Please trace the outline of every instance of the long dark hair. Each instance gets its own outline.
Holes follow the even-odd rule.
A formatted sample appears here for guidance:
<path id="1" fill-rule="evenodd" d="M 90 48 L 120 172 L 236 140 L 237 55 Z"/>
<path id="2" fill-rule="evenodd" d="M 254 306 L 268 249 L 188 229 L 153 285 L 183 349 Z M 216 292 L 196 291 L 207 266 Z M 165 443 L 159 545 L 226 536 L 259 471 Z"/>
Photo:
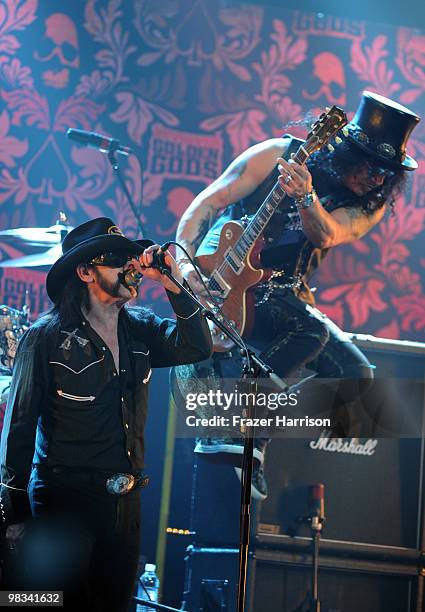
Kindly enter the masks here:
<path id="1" fill-rule="evenodd" d="M 314 153 L 306 163 L 313 176 L 313 181 L 319 196 L 330 193 L 338 199 L 348 199 L 353 203 L 371 213 L 385 205 L 389 206 L 393 210 L 395 201 L 405 187 L 407 180 L 407 172 L 402 169 L 396 169 L 394 175 L 386 178 L 382 185 L 377 187 L 363 196 L 356 196 L 343 185 L 343 178 L 355 168 L 360 166 L 367 160 L 371 165 L 386 166 L 384 162 L 379 162 L 349 140 L 345 139 L 339 144 L 335 144 L 332 152 L 326 146 Z M 393 167 L 387 167 L 394 171 Z"/>
<path id="2" fill-rule="evenodd" d="M 77 275 L 75 270 L 71 277 L 66 280 L 57 300 L 53 307 L 44 314 L 49 318 L 48 327 L 52 328 L 56 328 L 61 325 L 66 326 L 71 325 L 81 319 L 81 308 L 84 307 L 88 312 L 90 309 L 90 303 L 87 285 Z"/>

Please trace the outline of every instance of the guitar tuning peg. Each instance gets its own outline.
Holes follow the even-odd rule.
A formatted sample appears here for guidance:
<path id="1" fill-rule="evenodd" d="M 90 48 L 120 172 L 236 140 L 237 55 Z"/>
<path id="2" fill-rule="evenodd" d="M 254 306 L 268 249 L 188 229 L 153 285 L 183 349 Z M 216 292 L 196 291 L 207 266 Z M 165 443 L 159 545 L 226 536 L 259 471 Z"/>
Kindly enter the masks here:
<path id="1" fill-rule="evenodd" d="M 327 147 L 330 152 L 333 152 L 334 151 L 334 147 L 330 144 L 328 144 Z"/>
<path id="2" fill-rule="evenodd" d="M 338 136 L 336 136 L 335 139 L 336 144 L 340 144 L 342 143 L 342 139 Z"/>
<path id="3" fill-rule="evenodd" d="M 343 135 L 347 137 L 349 135 L 349 131 L 347 127 L 343 127 L 345 128 L 342 128 L 342 131 Z"/>

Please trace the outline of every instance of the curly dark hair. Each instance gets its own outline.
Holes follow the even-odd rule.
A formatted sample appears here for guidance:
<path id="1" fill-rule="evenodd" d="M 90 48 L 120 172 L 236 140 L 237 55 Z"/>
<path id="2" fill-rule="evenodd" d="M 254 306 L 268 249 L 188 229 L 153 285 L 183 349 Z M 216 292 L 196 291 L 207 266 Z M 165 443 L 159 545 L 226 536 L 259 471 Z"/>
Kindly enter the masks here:
<path id="1" fill-rule="evenodd" d="M 404 191 L 407 180 L 407 173 L 403 168 L 395 169 L 369 155 L 362 149 L 345 137 L 338 145 L 334 140 L 332 144 L 334 149 L 332 152 L 326 146 L 312 154 L 307 163 L 308 168 L 312 174 L 314 184 L 319 196 L 330 193 L 339 200 L 347 198 L 356 205 L 371 213 L 387 204 L 393 211 L 395 199 Z M 394 175 L 385 178 L 384 183 L 363 196 L 356 196 L 344 186 L 342 182 L 343 178 L 355 168 L 360 166 L 366 161 L 373 165 L 394 170 Z"/>

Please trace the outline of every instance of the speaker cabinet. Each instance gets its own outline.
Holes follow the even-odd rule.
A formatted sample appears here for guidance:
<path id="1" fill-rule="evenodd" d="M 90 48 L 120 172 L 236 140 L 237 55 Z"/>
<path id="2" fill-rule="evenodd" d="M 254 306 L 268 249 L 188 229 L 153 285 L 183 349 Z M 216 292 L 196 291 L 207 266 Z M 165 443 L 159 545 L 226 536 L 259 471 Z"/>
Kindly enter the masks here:
<path id="1" fill-rule="evenodd" d="M 349 563 L 343 558 L 336 558 L 320 567 L 318 579 L 318 591 L 321 612 L 414 612 L 416 608 L 416 587 L 417 581 L 414 568 L 403 568 L 403 573 L 396 573 L 396 569 L 384 564 L 377 566 L 363 566 L 361 562 Z M 285 561 L 272 554 L 258 551 L 256 554 L 255 567 L 251 582 L 249 612 L 273 612 L 277 610 L 288 612 L 310 612 L 309 599 L 311 576 L 309 568 L 305 565 L 306 558 L 295 561 L 295 554 Z"/>
<path id="2" fill-rule="evenodd" d="M 325 538 L 344 541 L 413 548 L 419 548 L 419 528 L 421 516 L 419 506 L 422 474 L 421 469 L 423 441 L 418 439 L 404 439 L 398 440 L 376 439 L 370 447 L 371 455 L 353 454 L 328 449 L 338 449 L 338 442 L 320 439 L 313 440 L 293 439 L 274 439 L 269 445 L 266 461 L 266 470 L 269 486 L 269 497 L 262 503 L 258 513 L 257 533 L 305 535 L 307 528 L 303 526 L 299 519 L 307 514 L 309 491 L 312 484 L 324 483 L 325 518 Z M 349 449 L 351 441 L 344 441 Z M 366 447 L 367 441 L 361 440 Z"/>
<path id="3" fill-rule="evenodd" d="M 319 596 L 322 612 L 416 612 L 417 586 L 417 555 L 409 554 L 397 558 L 398 551 L 369 550 L 351 551 L 346 545 L 336 551 L 326 545 L 319 573 Z M 248 586 L 246 604 L 247 612 L 310 612 L 309 599 L 311 576 L 308 542 L 298 540 L 280 548 L 263 548 L 264 541 L 250 555 L 248 569 Z M 233 548 L 206 548 L 190 546 L 187 550 L 185 590 L 183 599 L 187 612 L 237 612 L 238 550 Z M 205 594 L 206 584 L 210 590 L 208 600 Z"/>

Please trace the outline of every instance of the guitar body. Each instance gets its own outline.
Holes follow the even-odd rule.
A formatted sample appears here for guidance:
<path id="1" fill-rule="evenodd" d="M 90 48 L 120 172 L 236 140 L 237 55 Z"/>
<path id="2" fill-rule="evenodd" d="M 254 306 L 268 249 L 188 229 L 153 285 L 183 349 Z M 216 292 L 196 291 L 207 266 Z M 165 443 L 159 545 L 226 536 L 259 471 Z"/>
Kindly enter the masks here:
<path id="1" fill-rule="evenodd" d="M 253 325 L 254 314 L 254 295 L 251 289 L 261 281 L 267 279 L 270 274 L 260 268 L 259 256 L 264 244 L 263 237 L 259 237 L 243 259 L 239 259 L 233 248 L 244 231 L 244 225 L 236 221 L 229 221 L 222 226 L 218 247 L 212 254 L 196 256 L 196 260 L 201 270 L 210 280 L 210 289 L 220 289 L 221 297 L 224 301 L 221 309 L 228 322 L 242 335 L 249 335 Z M 230 350 L 233 346 L 233 342 L 222 336 L 222 331 L 212 326 L 212 331 L 215 351 L 220 352 Z M 214 310 L 214 305 L 204 299 L 205 305 Z"/>

